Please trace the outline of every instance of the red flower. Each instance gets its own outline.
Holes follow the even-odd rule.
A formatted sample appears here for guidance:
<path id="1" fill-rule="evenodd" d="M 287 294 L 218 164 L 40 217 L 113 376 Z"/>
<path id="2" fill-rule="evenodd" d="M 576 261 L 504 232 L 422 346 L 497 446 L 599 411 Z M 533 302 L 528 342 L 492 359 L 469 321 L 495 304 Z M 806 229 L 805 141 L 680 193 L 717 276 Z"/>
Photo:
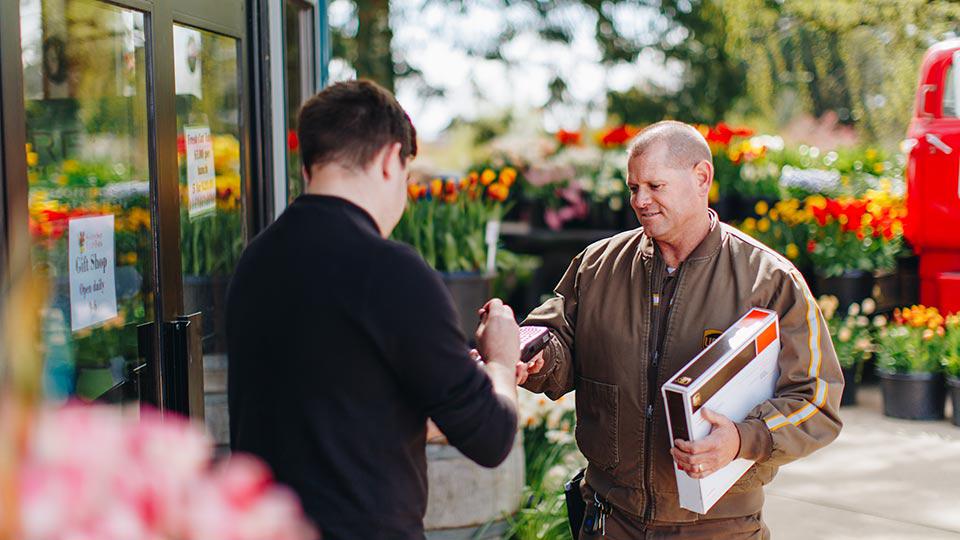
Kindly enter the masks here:
<path id="1" fill-rule="evenodd" d="M 638 129 L 627 125 L 622 125 L 612 129 L 603 135 L 601 139 L 601 144 L 605 146 L 620 146 L 626 143 L 635 135 L 640 131 Z"/>
<path id="2" fill-rule="evenodd" d="M 841 215 L 842 211 L 842 207 L 839 202 L 834 199 L 829 199 L 829 197 L 826 201 L 826 210 L 828 215 L 836 219 Z"/>
<path id="3" fill-rule="evenodd" d="M 816 206 L 812 206 L 811 211 L 818 224 L 821 226 L 825 226 L 827 221 L 827 212 L 826 208 L 821 208 Z"/>
<path id="4" fill-rule="evenodd" d="M 177 149 L 178 155 L 186 155 L 186 144 L 185 139 L 183 135 L 179 135 L 177 138 Z"/>
<path id="5" fill-rule="evenodd" d="M 296 151 L 299 147 L 299 142 L 298 137 L 296 131 L 292 130 L 288 130 L 287 139 L 287 146 L 290 151 Z"/>
<path id="6" fill-rule="evenodd" d="M 555 134 L 555 138 L 561 146 L 578 145 L 581 143 L 581 133 L 574 131 L 567 131 L 561 129 Z"/>
<path id="7" fill-rule="evenodd" d="M 748 128 L 740 127 L 736 128 L 732 128 L 722 121 L 714 127 L 709 128 L 706 138 L 708 142 L 716 143 L 727 146 L 734 137 L 746 137 L 754 135 L 754 131 Z"/>
<path id="8" fill-rule="evenodd" d="M 843 227 L 843 231 L 855 231 L 860 229 L 863 216 L 866 212 L 866 203 L 863 201 L 853 201 L 840 211 L 847 217 L 847 223 Z"/>
<path id="9" fill-rule="evenodd" d="M 812 239 L 808 241 L 807 246 L 807 251 L 811 253 L 815 250 L 817 243 L 813 240 Z"/>

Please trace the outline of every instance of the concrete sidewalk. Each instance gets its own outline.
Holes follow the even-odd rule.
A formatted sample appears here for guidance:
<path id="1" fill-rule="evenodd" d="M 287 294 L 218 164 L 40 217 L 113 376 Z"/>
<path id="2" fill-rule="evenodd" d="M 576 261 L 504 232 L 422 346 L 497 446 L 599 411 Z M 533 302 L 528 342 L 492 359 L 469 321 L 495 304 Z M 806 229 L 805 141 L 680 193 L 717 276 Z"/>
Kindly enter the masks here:
<path id="1" fill-rule="evenodd" d="M 960 427 L 953 426 L 948 420 L 929 422 L 895 420 L 883 416 L 879 387 L 861 387 L 858 406 L 840 410 L 845 426 L 836 442 L 809 457 L 783 467 L 774 482 L 767 487 L 764 517 L 776 540 L 841 539 L 960 539 Z"/>

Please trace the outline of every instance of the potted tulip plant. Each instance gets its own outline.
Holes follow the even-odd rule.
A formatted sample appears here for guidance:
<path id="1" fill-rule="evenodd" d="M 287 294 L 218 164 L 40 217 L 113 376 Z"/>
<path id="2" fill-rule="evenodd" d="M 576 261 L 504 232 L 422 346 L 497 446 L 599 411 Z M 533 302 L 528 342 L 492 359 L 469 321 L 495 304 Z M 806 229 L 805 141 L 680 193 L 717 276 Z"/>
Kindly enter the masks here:
<path id="1" fill-rule="evenodd" d="M 953 405 L 952 423 L 960 427 L 960 314 L 954 314 L 947 317 L 945 321 L 945 333 L 943 347 L 942 367 L 946 376 L 948 389 Z"/>
<path id="2" fill-rule="evenodd" d="M 498 170 L 491 168 L 471 172 L 461 179 L 433 179 L 426 183 L 411 184 L 408 189 L 408 204 L 392 235 L 392 239 L 410 244 L 419 252 L 430 266 L 442 273 L 444 281 L 454 298 L 465 335 L 472 336 L 478 322 L 476 312 L 489 298 L 495 273 L 499 223 L 507 209 L 505 203 L 511 188 L 517 178 L 517 171 L 510 166 Z"/>
<path id="3" fill-rule="evenodd" d="M 862 377 L 864 363 L 872 356 L 873 342 L 871 334 L 871 323 L 868 317 L 875 310 L 875 301 L 868 297 L 862 304 L 852 303 L 843 317 L 837 313 L 838 299 L 833 296 L 821 296 L 818 303 L 827 322 L 844 378 L 844 385 L 841 401 L 841 406 L 855 405 L 857 400 L 857 390 Z"/>
<path id="4" fill-rule="evenodd" d="M 941 366 L 944 333 L 944 319 L 936 308 L 919 305 L 913 307 L 894 310 L 893 319 L 888 325 L 883 326 L 877 336 L 878 374 L 880 378 L 884 405 L 884 414 L 890 417 L 922 420 L 941 419 L 944 415 L 945 391 Z"/>
<path id="5" fill-rule="evenodd" d="M 842 197 L 834 199 L 815 194 L 804 201 L 812 219 L 808 223 L 809 235 L 807 249 L 817 275 L 817 290 L 821 293 L 837 296 L 843 309 L 872 295 L 877 276 L 887 275 L 896 269 L 897 257 L 903 248 L 903 227 L 901 219 L 904 215 L 903 202 L 880 192 L 869 192 L 862 198 Z M 896 293 L 887 292 L 876 301 L 882 304 L 888 303 L 886 297 Z"/>

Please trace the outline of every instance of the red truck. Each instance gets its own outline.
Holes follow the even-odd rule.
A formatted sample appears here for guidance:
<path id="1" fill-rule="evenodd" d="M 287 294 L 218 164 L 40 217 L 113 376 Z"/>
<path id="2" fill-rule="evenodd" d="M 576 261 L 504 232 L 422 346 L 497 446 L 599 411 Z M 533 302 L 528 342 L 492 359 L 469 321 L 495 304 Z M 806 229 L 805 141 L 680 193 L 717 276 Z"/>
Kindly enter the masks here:
<path id="1" fill-rule="evenodd" d="M 927 51 L 922 62 L 916 96 L 915 112 L 903 144 L 908 154 L 906 175 L 908 215 L 904 224 L 905 234 L 920 258 L 921 303 L 949 312 L 960 312 L 960 99 L 960 38 L 937 43 Z"/>

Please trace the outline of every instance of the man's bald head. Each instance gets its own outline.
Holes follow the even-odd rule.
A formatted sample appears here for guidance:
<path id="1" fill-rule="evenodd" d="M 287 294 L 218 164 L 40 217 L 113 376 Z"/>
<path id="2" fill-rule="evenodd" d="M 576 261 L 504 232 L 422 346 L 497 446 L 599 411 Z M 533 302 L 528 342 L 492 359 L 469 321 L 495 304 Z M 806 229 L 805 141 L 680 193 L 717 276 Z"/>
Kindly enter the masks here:
<path id="1" fill-rule="evenodd" d="M 692 126 L 681 122 L 666 120 L 650 125 L 634 137 L 628 148 L 628 161 L 645 155 L 659 148 L 665 153 L 666 163 L 669 167 L 688 169 L 703 161 L 712 162 L 712 156 L 708 143 L 700 132 Z"/>

